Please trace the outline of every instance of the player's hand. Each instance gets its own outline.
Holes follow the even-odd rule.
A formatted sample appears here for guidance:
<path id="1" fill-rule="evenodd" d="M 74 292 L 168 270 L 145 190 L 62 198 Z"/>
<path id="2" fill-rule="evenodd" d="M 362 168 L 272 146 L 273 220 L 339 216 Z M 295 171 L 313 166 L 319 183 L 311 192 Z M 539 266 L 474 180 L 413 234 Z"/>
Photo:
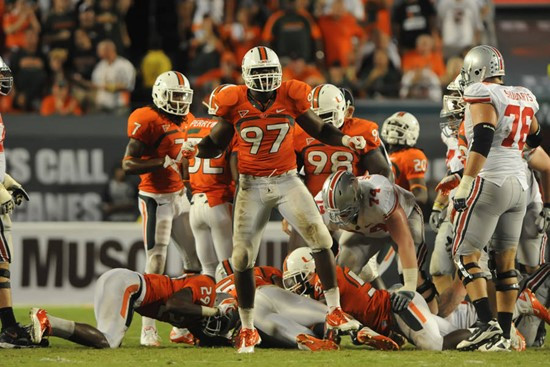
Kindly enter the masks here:
<path id="1" fill-rule="evenodd" d="M 20 184 L 8 174 L 6 172 L 4 182 L 4 186 L 11 194 L 15 204 L 18 206 L 22 204 L 23 200 L 28 201 L 30 200 L 28 193 L 24 190 Z"/>
<path id="2" fill-rule="evenodd" d="M 457 190 L 453 198 L 453 203 L 454 209 L 458 212 L 464 211 L 467 207 L 467 200 L 472 190 L 472 185 L 474 181 L 474 177 L 468 176 L 464 176 L 461 180 Z"/>
<path id="3" fill-rule="evenodd" d="M 233 312 L 237 311 L 237 302 L 233 297 L 225 299 L 216 307 L 219 313 L 217 313 L 219 316 L 223 316 L 227 315 L 231 312 Z"/>
<path id="4" fill-rule="evenodd" d="M 457 187 L 460 183 L 461 179 L 459 175 L 455 173 L 455 174 L 450 175 L 443 178 L 436 187 L 435 190 L 439 192 L 443 195 L 444 195 L 448 196 L 451 190 L 452 190 Z"/>
<path id="5" fill-rule="evenodd" d="M 415 292 L 411 291 L 400 290 L 395 292 L 391 293 L 390 298 L 391 306 L 393 312 L 398 313 L 406 309 L 414 297 Z"/>
<path id="6" fill-rule="evenodd" d="M 167 155 L 166 155 L 164 159 L 163 168 L 165 168 L 173 166 L 177 166 L 179 162 L 176 160 Z"/>
<path id="7" fill-rule="evenodd" d="M 543 208 L 535 222 L 536 228 L 537 228 L 539 233 L 546 233 L 548 230 L 550 226 L 550 203 L 545 203 Z"/>
<path id="8" fill-rule="evenodd" d="M 437 233 L 439 229 L 442 222 L 441 215 L 441 210 L 438 210 L 432 209 L 432 211 L 429 218 L 429 224 L 431 229 L 436 233 Z"/>
<path id="9" fill-rule="evenodd" d="M 11 194 L 9 192 L 4 186 L 3 184 L 0 184 L 0 214 L 4 215 L 8 213 L 8 215 L 12 213 L 15 207 L 15 204 Z"/>
<path id="10" fill-rule="evenodd" d="M 181 150 L 183 155 L 186 159 L 190 159 L 194 157 L 197 151 L 196 144 L 195 142 L 187 141 L 185 141 L 182 145 L 182 146 Z"/>
<path id="11" fill-rule="evenodd" d="M 354 136 L 344 135 L 342 139 L 342 144 L 345 146 L 350 148 L 354 150 L 361 150 L 365 148 L 366 146 L 366 141 L 364 137 L 362 136 Z"/>
<path id="12" fill-rule="evenodd" d="M 289 224 L 287 220 L 283 218 L 282 222 L 281 223 L 282 229 L 286 234 L 290 236 L 292 231 L 292 227 Z"/>

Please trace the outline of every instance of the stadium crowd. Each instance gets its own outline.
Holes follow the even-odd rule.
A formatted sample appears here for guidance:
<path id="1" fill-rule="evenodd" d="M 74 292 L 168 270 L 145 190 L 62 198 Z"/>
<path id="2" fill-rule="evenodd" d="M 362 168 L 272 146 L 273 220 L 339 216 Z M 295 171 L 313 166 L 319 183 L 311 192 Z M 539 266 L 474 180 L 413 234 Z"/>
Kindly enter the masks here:
<path id="1" fill-rule="evenodd" d="M 459 73 L 464 51 L 479 43 L 495 44 L 492 0 L 182 0 L 135 2 L 128 0 L 0 0 L 0 13 L 2 17 L 1 54 L 14 73 L 17 88 L 11 95 L 0 98 L 0 112 L 39 112 L 44 115 L 72 115 L 100 111 L 127 113 L 130 107 L 147 103 L 156 75 L 172 69 L 181 70 L 189 77 L 195 92 L 195 99 L 199 100 L 221 83 L 241 83 L 239 70 L 243 55 L 251 47 L 261 43 L 270 47 L 282 58 L 284 80 L 297 79 L 313 85 L 327 82 L 351 89 L 356 96 L 366 98 L 408 98 L 440 100 L 443 88 Z"/>

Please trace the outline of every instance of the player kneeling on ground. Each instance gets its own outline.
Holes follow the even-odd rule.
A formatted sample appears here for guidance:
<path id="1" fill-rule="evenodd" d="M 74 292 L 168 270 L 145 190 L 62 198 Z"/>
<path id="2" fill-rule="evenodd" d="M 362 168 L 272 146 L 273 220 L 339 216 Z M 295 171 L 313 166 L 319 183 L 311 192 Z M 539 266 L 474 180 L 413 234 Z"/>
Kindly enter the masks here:
<path id="1" fill-rule="evenodd" d="M 224 304 L 217 307 L 212 307 L 215 299 L 214 282 L 209 276 L 185 274 L 177 278 L 156 274 L 142 274 L 127 269 L 117 268 L 109 271 L 100 276 L 97 282 L 94 299 L 94 311 L 97 322 L 97 327 L 48 315 L 44 309 L 33 308 L 30 312 L 31 324 L 31 338 L 34 343 L 40 343 L 45 336 L 56 336 L 86 346 L 98 348 L 116 348 L 120 346 L 125 333 L 130 325 L 134 311 L 141 315 L 169 323 L 175 327 L 191 329 L 200 328 L 203 318 L 227 312 L 229 308 L 237 306 Z"/>

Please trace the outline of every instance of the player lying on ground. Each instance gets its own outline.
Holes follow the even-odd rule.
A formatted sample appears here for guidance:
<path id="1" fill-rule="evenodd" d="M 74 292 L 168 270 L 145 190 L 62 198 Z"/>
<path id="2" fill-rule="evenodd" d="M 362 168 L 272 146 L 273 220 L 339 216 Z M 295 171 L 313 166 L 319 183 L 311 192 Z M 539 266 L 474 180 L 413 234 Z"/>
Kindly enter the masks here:
<path id="1" fill-rule="evenodd" d="M 417 292 L 401 289 L 391 293 L 385 290 L 377 290 L 368 283 L 363 282 L 359 277 L 347 268 L 337 266 L 337 280 L 340 291 L 342 309 L 360 322 L 375 331 L 374 335 L 362 335 L 363 329 L 357 333 L 357 340 L 364 342 L 364 338 L 375 338 L 374 342 L 382 349 L 396 349 L 397 345 L 388 338 L 382 336 L 389 336 L 391 331 L 402 334 L 419 349 L 430 350 L 454 349 L 459 342 L 471 335 L 468 330 L 458 329 L 442 318 L 431 313 L 423 297 Z M 308 248 L 299 248 L 289 255 L 285 261 L 285 271 L 283 275 L 283 283 L 286 288 L 294 292 L 304 295 L 308 295 L 315 299 L 322 299 L 322 287 L 315 272 L 314 260 Z"/>
<path id="2" fill-rule="evenodd" d="M 56 336 L 86 346 L 98 348 L 118 348 L 131 322 L 134 311 L 141 315 L 165 322 L 177 327 L 190 329 L 199 328 L 204 317 L 225 313 L 230 308 L 235 308 L 234 304 L 225 303 L 217 307 L 213 307 L 215 297 L 213 280 L 209 276 L 185 274 L 177 278 L 156 274 L 142 274 L 127 269 L 117 268 L 109 271 L 100 276 L 97 282 L 94 299 L 94 310 L 97 327 L 48 315 L 44 309 L 33 308 L 30 312 L 31 324 L 31 338 L 34 343 L 40 343 L 43 337 Z"/>

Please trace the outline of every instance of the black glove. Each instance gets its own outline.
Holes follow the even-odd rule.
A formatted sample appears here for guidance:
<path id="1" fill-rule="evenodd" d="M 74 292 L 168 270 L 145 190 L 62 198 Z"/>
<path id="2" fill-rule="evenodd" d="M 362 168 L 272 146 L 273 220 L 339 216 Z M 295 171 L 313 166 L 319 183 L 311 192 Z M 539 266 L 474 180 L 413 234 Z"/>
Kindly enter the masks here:
<path id="1" fill-rule="evenodd" d="M 31 200 L 27 192 L 20 186 L 13 186 L 7 191 L 10 191 L 14 201 L 17 206 L 19 206 L 22 204 L 23 200 L 27 201 Z"/>
<path id="2" fill-rule="evenodd" d="M 406 309 L 414 297 L 415 292 L 411 291 L 400 290 L 400 291 L 395 292 L 390 295 L 391 306 L 393 312 L 398 313 Z"/>

